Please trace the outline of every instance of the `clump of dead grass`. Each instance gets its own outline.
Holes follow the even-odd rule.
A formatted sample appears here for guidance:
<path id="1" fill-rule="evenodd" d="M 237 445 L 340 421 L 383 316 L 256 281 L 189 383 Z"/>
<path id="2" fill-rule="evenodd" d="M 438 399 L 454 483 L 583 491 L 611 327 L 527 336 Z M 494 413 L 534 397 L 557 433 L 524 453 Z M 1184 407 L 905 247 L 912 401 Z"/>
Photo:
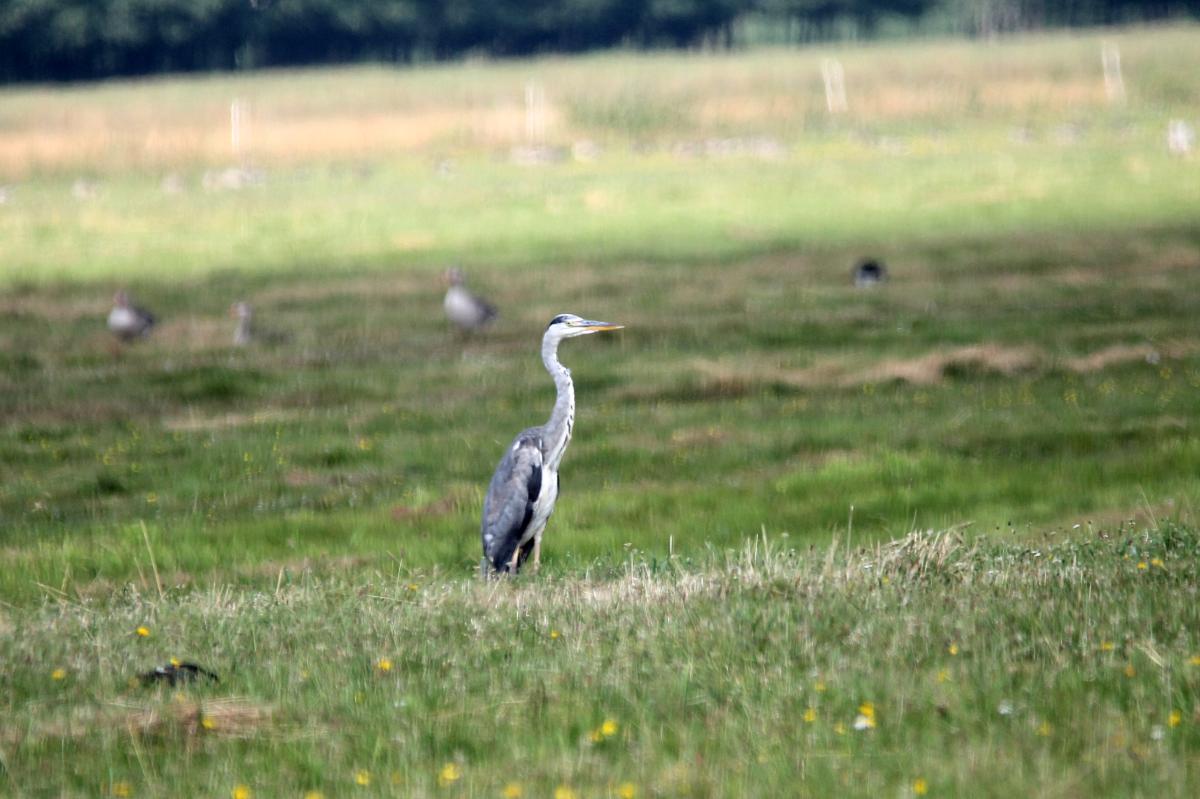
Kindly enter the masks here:
<path id="1" fill-rule="evenodd" d="M 123 714 L 120 719 L 122 726 L 133 735 L 194 738 L 198 736 L 209 735 L 225 738 L 252 738 L 263 734 L 272 722 L 274 711 L 272 707 L 244 697 L 234 697 L 205 700 L 199 700 L 178 696 L 168 701 L 152 706 L 121 708 Z"/>

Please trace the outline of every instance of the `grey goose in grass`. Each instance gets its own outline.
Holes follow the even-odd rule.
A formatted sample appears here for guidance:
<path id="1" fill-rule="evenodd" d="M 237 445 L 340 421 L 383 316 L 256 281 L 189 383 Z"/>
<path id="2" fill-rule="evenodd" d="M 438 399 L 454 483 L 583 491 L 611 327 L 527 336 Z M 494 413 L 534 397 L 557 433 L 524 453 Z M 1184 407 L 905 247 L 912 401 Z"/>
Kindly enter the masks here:
<path id="1" fill-rule="evenodd" d="M 113 300 L 114 305 L 107 317 L 107 327 L 120 341 L 127 343 L 147 335 L 157 322 L 154 315 L 148 311 L 132 303 L 126 291 L 120 290 L 115 293 Z"/>
<path id="2" fill-rule="evenodd" d="M 484 503 L 481 531 L 484 558 L 480 572 L 485 576 L 493 570 L 498 573 L 515 573 L 532 553 L 535 572 L 540 564 L 540 544 L 545 527 L 555 507 L 559 486 L 558 469 L 572 434 L 575 411 L 575 396 L 570 371 L 559 362 L 557 355 L 559 343 L 566 338 L 619 329 L 624 326 L 605 322 L 587 320 L 572 314 L 561 314 L 552 319 L 543 336 L 541 351 L 543 364 L 554 380 L 558 396 L 547 424 L 523 430 L 506 450 L 491 480 Z"/>
<path id="3" fill-rule="evenodd" d="M 460 268 L 451 268 L 445 272 L 444 277 L 448 287 L 443 303 L 446 317 L 463 332 L 475 332 L 486 328 L 496 317 L 498 313 L 495 306 L 469 291 L 465 286 L 465 275 Z"/>
<path id="4" fill-rule="evenodd" d="M 231 317 L 237 320 L 233 340 L 234 346 L 244 347 L 254 343 L 273 344 L 280 344 L 289 340 L 290 336 L 285 333 L 260 326 L 256 320 L 255 311 L 252 305 L 245 301 L 238 301 L 231 304 L 229 312 Z"/>
<path id="5" fill-rule="evenodd" d="M 233 342 L 235 346 L 243 347 L 249 345 L 253 338 L 253 310 L 251 305 L 244 301 L 236 301 L 230 307 L 230 314 L 237 322 L 235 329 Z"/>

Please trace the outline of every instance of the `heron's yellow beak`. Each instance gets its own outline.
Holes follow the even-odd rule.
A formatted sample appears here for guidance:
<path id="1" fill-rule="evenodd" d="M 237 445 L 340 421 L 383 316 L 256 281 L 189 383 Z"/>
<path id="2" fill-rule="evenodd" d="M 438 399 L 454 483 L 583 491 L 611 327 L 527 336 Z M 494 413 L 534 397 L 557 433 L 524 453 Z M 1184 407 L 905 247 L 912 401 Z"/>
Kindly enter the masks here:
<path id="1" fill-rule="evenodd" d="M 594 332 L 602 332 L 623 329 L 624 325 L 605 323 L 593 323 L 585 325 L 586 328 Z"/>

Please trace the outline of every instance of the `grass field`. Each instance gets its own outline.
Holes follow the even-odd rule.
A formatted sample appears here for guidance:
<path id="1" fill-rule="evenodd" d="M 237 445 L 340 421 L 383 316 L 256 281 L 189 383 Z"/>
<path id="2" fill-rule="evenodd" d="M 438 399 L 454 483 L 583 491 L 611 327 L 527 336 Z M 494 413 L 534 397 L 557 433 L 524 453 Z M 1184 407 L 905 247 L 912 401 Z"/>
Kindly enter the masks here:
<path id="1" fill-rule="evenodd" d="M 714 55 L 616 55 L 396 71 L 355 69 L 0 91 L 0 585 L 0 796 L 253 795 L 692 796 L 767 795 L 1188 795 L 1196 791 L 1200 672 L 1196 595 L 1200 358 L 1200 160 L 1167 152 L 1167 120 L 1200 121 L 1200 29 L 1183 27 L 971 45 L 951 43 Z M 483 487 L 510 436 L 548 416 L 554 391 L 535 354 L 545 321 L 561 310 L 625 323 L 625 332 L 564 344 L 580 407 L 540 576 L 490 586 L 473 581 Z M 502 309 L 488 335 L 456 336 L 442 319 L 439 271 L 454 262 Z M 151 337 L 115 355 L 102 322 L 119 285 L 163 318 Z M 216 668 L 221 684 L 147 690 L 129 678 L 175 656 Z M 234 349 L 227 307 L 246 298 L 278 339 Z M 834 54 L 845 64 L 849 112 L 830 117 L 821 90 L 820 59 Z M 1109 103 L 1098 67 L 1101 38 L 1122 47 L 1127 100 Z M 527 147 L 522 95 L 529 79 L 546 89 L 544 143 Z M 893 279 L 875 291 L 854 289 L 849 269 L 866 254 L 886 259 Z M 247 110 L 240 155 L 229 152 L 229 104 L 239 97 Z"/>

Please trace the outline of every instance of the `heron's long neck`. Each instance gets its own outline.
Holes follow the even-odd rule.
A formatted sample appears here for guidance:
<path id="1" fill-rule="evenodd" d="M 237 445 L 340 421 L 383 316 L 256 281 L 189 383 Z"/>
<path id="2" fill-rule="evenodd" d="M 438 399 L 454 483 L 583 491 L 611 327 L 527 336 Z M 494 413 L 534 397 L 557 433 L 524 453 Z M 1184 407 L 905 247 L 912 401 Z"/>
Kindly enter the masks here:
<path id="1" fill-rule="evenodd" d="M 543 342 L 542 355 L 544 365 L 555 381 L 557 392 L 556 402 L 549 420 L 544 428 L 543 446 L 545 462 L 553 469 L 557 469 L 571 437 L 574 422 L 575 402 L 573 383 L 568 369 L 559 362 L 557 355 L 558 340 L 547 337 Z"/>

